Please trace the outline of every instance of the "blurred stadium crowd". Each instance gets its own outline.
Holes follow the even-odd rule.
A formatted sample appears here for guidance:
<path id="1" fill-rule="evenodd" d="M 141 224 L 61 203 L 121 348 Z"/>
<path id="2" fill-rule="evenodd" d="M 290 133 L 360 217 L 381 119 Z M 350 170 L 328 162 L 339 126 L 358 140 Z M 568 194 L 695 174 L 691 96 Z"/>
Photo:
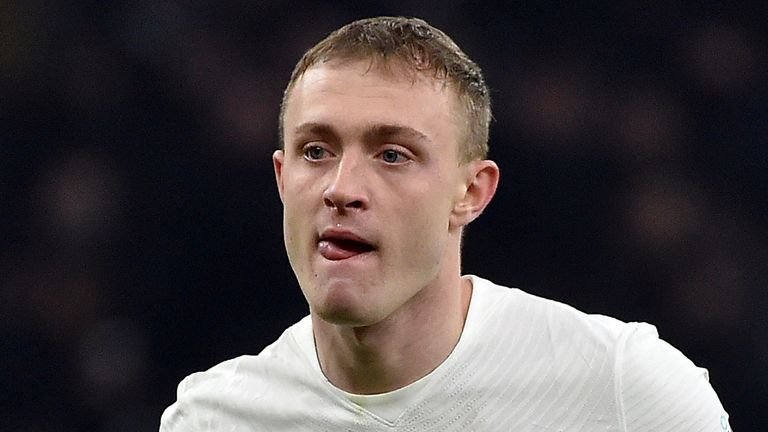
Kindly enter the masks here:
<path id="1" fill-rule="evenodd" d="M 157 430 L 161 410 L 175 399 L 175 386 L 183 376 L 239 354 L 258 352 L 307 311 L 282 248 L 281 209 L 274 186 L 270 155 L 277 144 L 277 109 L 291 70 L 303 51 L 336 27 L 364 15 L 419 15 L 447 32 L 483 67 L 493 91 L 495 120 L 491 135 L 491 153 L 502 169 L 502 185 L 488 212 L 469 229 L 465 250 L 465 271 L 627 321 L 648 321 L 696 363 L 707 368 L 737 431 L 768 430 L 768 291 L 768 46 L 765 2 L 646 2 L 600 1 L 586 3 L 431 1 L 200 1 L 74 2 L 33 0 L 0 4 L 0 431 L 59 432 L 83 431 L 128 432 Z"/>

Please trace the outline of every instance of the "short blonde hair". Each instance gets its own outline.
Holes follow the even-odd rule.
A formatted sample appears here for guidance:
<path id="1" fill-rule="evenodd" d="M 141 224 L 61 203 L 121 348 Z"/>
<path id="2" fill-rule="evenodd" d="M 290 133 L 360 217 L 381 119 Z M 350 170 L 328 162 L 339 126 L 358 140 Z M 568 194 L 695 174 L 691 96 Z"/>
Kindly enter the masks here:
<path id="1" fill-rule="evenodd" d="M 466 126 L 463 141 L 460 145 L 459 154 L 461 163 L 487 158 L 488 149 L 489 126 L 491 118 L 490 94 L 479 66 L 468 57 L 448 35 L 421 19 L 400 17 L 376 17 L 356 21 L 346 25 L 333 32 L 305 53 L 295 67 L 283 96 L 280 112 L 279 124 L 280 142 L 284 147 L 284 118 L 287 102 L 291 91 L 303 74 L 314 65 L 336 59 L 370 59 L 374 61 L 383 61 L 385 66 L 394 59 L 417 73 L 431 73 L 434 78 L 451 85 L 456 93 Z"/>

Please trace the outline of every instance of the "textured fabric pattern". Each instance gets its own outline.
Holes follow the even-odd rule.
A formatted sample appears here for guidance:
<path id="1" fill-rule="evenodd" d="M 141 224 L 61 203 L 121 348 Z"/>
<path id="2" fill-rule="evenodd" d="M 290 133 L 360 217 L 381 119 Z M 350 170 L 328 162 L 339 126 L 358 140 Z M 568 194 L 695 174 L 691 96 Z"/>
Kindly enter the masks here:
<path id="1" fill-rule="evenodd" d="M 160 432 L 331 431 L 504 431 L 533 432 L 580 431 L 661 432 L 729 432 L 726 414 L 708 381 L 706 371 L 697 367 L 674 348 L 659 338 L 653 325 L 638 323 L 626 323 L 604 316 L 584 314 L 566 305 L 471 277 L 474 288 L 469 313 L 461 339 L 447 360 L 421 381 L 416 390 L 398 394 L 397 405 L 385 419 L 355 402 L 325 379 L 318 365 L 308 316 L 288 330 L 258 356 L 244 356 L 222 363 L 206 372 L 190 375 L 179 385 L 177 401 L 163 413 Z M 376 397 L 364 400 L 376 404 Z"/>

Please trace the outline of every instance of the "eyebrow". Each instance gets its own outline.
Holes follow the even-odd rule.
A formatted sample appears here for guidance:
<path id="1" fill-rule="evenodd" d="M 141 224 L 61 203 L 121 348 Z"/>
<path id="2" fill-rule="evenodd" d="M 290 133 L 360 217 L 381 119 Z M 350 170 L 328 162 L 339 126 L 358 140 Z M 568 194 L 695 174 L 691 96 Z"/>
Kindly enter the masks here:
<path id="1" fill-rule="evenodd" d="M 423 133 L 411 127 L 397 124 L 375 124 L 368 127 L 364 135 L 366 140 L 384 140 L 396 137 L 402 137 L 410 140 L 431 142 L 431 140 Z"/>
<path id="2" fill-rule="evenodd" d="M 418 141 L 432 142 L 426 135 L 413 127 L 397 124 L 384 123 L 382 124 L 373 124 L 366 126 L 363 137 L 365 141 L 379 141 L 398 137 Z M 338 137 L 339 135 L 335 128 L 329 124 L 317 122 L 309 122 L 298 125 L 294 130 L 297 135 L 310 134 L 326 137 Z"/>
<path id="3" fill-rule="evenodd" d="M 327 136 L 338 136 L 334 128 L 328 124 L 315 122 L 307 122 L 299 125 L 294 129 L 294 133 L 298 135 L 310 134 L 314 135 Z"/>

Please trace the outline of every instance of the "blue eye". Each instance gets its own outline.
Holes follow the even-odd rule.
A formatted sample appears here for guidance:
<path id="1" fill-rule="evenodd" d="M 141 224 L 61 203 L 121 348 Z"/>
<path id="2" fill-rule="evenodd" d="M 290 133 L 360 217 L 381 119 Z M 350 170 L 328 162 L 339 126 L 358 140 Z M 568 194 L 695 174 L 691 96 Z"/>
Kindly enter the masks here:
<path id="1" fill-rule="evenodd" d="M 408 159 L 402 153 L 391 149 L 387 149 L 389 150 L 385 150 L 381 153 L 381 157 L 384 162 L 391 164 L 400 163 L 405 161 Z"/>
<path id="2" fill-rule="evenodd" d="M 304 158 L 311 161 L 315 160 L 319 160 L 327 156 L 327 151 L 323 147 L 317 146 L 310 146 L 304 149 Z"/>

